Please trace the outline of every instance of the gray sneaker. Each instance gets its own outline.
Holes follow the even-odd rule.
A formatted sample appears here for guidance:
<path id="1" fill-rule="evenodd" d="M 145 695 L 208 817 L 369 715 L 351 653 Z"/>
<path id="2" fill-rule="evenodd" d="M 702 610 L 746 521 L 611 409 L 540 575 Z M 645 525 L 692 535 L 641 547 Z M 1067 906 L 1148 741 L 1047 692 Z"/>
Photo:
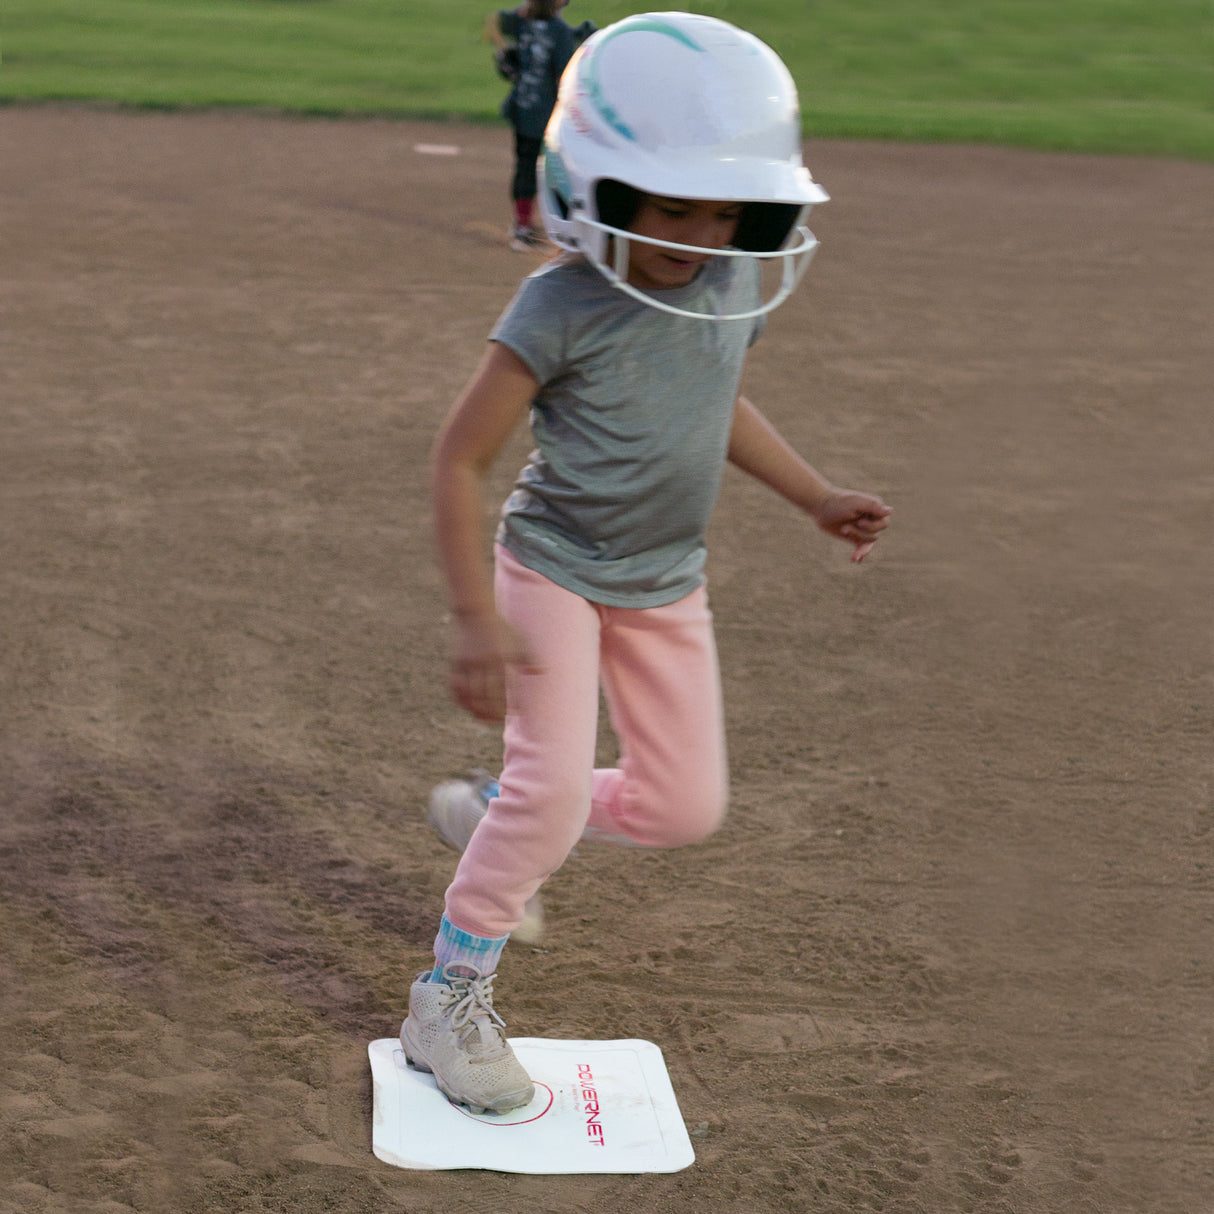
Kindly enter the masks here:
<path id="1" fill-rule="evenodd" d="M 461 853 L 465 850 L 478 824 L 485 816 L 489 803 L 501 791 L 498 781 L 482 769 L 476 769 L 468 778 L 446 782 L 437 786 L 430 795 L 427 813 L 427 821 L 447 846 Z M 542 940 L 544 933 L 544 917 L 542 903 L 538 892 L 526 902 L 523 919 L 511 936 L 520 943 L 535 945 Z"/>
<path id="2" fill-rule="evenodd" d="M 480 768 L 471 773 L 469 778 L 449 781 L 435 787 L 429 797 L 427 820 L 445 844 L 460 854 L 465 850 L 478 824 L 484 817 L 490 801 L 499 794 L 499 782 Z"/>
<path id="3" fill-rule="evenodd" d="M 440 1090 L 452 1101 L 466 1106 L 474 1113 L 504 1113 L 528 1104 L 535 1097 L 533 1084 L 515 1056 L 502 1030 L 506 1027 L 492 1004 L 492 983 L 496 975 L 470 977 L 450 972 L 454 967 L 445 968 L 446 983 L 428 982 L 429 971 L 418 976 L 411 989 L 408 1015 L 399 1034 L 407 1061 L 419 1071 L 432 1073 Z"/>
<path id="4" fill-rule="evenodd" d="M 512 250 L 522 252 L 543 249 L 546 243 L 545 238 L 531 226 L 515 226 L 511 233 L 510 246 Z"/>

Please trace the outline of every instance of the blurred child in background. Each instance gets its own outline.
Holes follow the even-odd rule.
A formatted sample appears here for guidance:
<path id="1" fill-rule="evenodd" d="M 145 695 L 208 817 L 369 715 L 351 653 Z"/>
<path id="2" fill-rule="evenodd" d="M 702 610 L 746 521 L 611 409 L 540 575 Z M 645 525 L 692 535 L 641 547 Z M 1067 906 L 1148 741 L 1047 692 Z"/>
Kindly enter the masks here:
<path id="1" fill-rule="evenodd" d="M 533 220 L 537 188 L 537 166 L 543 135 L 556 101 L 559 80 L 577 45 L 595 29 L 589 21 L 572 30 L 560 16 L 569 0 L 526 0 L 515 9 L 494 11 L 485 17 L 484 36 L 494 47 L 494 61 L 499 74 L 513 85 L 502 107 L 502 115 L 510 122 L 514 135 L 514 171 L 511 184 L 513 211 L 511 246 L 519 251 L 540 246 L 544 241 Z"/>

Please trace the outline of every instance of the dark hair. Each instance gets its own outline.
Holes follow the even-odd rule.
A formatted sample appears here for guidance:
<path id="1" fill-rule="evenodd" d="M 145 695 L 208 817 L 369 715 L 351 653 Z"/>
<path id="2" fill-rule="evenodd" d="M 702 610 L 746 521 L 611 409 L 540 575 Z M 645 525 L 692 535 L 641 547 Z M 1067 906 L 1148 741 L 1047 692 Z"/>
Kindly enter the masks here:
<path id="1" fill-rule="evenodd" d="M 559 0 L 528 0 L 528 12 L 531 20 L 547 20 L 556 16 L 562 6 Z"/>
<path id="2" fill-rule="evenodd" d="M 773 252 L 781 247 L 789 235 L 802 209 L 799 204 L 764 202 L 752 202 L 745 205 L 733 243 L 737 248 L 750 252 Z"/>
<path id="3" fill-rule="evenodd" d="M 598 183 L 596 190 L 596 200 L 598 217 L 601 222 L 611 227 L 626 230 L 635 219 L 644 196 L 642 192 L 622 182 L 605 179 Z"/>
<path id="4" fill-rule="evenodd" d="M 791 231 L 802 208 L 797 204 L 751 202 L 744 205 L 733 242 L 734 247 L 749 252 L 773 252 L 781 247 Z M 599 221 L 611 227 L 626 230 L 635 219 L 644 196 L 643 192 L 616 180 L 604 179 L 597 184 L 596 199 Z"/>

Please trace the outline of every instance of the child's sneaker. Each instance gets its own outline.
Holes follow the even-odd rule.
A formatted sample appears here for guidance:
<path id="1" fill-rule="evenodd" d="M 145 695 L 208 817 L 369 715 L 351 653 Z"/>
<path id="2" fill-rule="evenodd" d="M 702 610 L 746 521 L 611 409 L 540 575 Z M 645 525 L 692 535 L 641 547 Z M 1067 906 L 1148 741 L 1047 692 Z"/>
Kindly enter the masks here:
<path id="1" fill-rule="evenodd" d="M 485 815 L 489 802 L 500 793 L 498 782 L 485 771 L 478 769 L 469 778 L 445 782 L 434 788 L 429 799 L 427 820 L 445 844 L 460 854 L 465 850 L 478 824 Z"/>
<path id="2" fill-rule="evenodd" d="M 502 1031 L 506 1026 L 491 1004 L 493 975 L 471 977 L 451 972 L 455 967 L 444 969 L 445 983 L 428 982 L 429 970 L 418 977 L 411 987 L 409 1013 L 401 1028 L 400 1038 L 406 1058 L 417 1070 L 432 1073 L 440 1090 L 452 1101 L 466 1106 L 474 1113 L 504 1113 L 528 1104 L 534 1096 L 534 1087 Z"/>
<path id="3" fill-rule="evenodd" d="M 512 250 L 522 252 L 544 248 L 545 240 L 532 226 L 517 226 L 512 230 L 510 245 Z"/>
<path id="4" fill-rule="evenodd" d="M 426 819 L 446 845 L 461 853 L 465 850 L 478 824 L 485 815 L 489 803 L 500 791 L 498 781 L 483 770 L 477 769 L 466 779 L 449 781 L 437 786 L 430 795 Z M 544 932 L 544 915 L 540 896 L 537 892 L 526 902 L 523 920 L 511 935 L 523 944 L 536 945 L 542 940 Z"/>

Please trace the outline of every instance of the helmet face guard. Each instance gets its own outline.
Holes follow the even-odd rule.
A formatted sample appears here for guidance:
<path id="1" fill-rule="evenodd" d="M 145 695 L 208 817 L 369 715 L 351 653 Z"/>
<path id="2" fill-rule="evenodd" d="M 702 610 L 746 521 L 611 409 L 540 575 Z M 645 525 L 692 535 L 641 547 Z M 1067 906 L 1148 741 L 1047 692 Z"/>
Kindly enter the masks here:
<path id="1" fill-rule="evenodd" d="M 713 250 L 642 236 L 595 221 L 583 220 L 585 224 L 610 238 L 610 265 L 588 249 L 585 255 L 614 287 L 626 294 L 659 310 L 676 315 L 701 319 L 728 320 L 750 319 L 768 313 L 787 300 L 799 283 L 819 243 L 807 227 L 797 226 L 781 249 L 764 252 L 735 248 Z M 718 257 L 743 258 L 781 261 L 780 286 L 765 303 L 748 311 L 722 314 L 696 312 L 665 302 L 659 297 L 641 290 L 627 282 L 630 244 L 634 241 L 678 252 L 703 253 L 707 251 Z"/>
<path id="2" fill-rule="evenodd" d="M 578 50 L 562 78 L 558 102 L 546 132 L 539 201 L 549 237 L 560 247 L 582 254 L 617 288 L 660 310 L 703 319 L 742 319 L 767 313 L 789 298 L 818 244 L 803 222 L 810 208 L 828 198 L 801 163 L 799 106 L 793 80 L 776 54 L 755 37 L 716 19 L 673 11 L 630 17 L 598 32 Z M 779 288 L 768 302 L 750 311 L 725 316 L 685 311 L 627 283 L 629 244 L 633 240 L 674 250 L 783 262 Z M 621 184 L 640 195 L 743 203 L 743 213 L 731 248 L 707 249 L 638 236 L 627 229 L 632 217 L 611 205 L 611 187 Z"/>

